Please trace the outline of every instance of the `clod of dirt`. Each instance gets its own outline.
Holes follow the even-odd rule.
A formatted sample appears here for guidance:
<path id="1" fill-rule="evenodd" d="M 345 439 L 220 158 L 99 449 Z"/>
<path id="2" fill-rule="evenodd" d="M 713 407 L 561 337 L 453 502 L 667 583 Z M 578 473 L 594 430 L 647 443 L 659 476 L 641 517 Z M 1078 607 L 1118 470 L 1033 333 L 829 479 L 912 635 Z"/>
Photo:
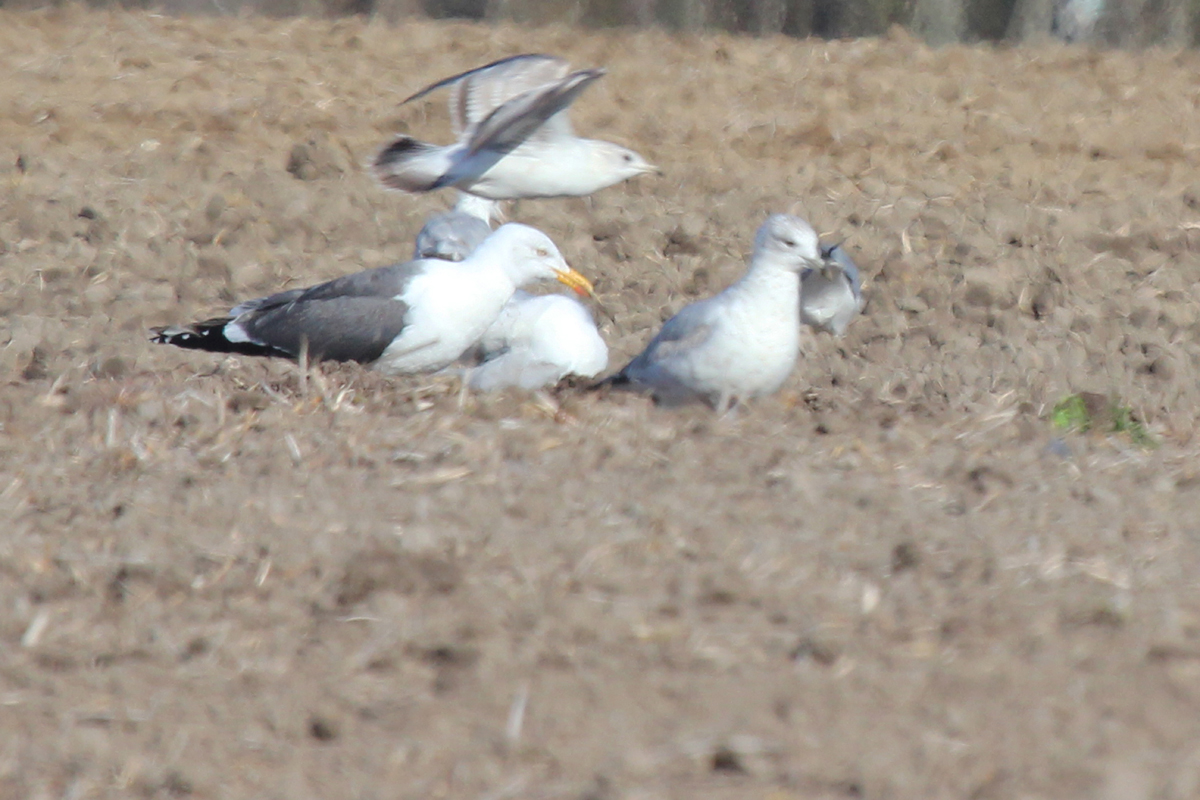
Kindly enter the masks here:
<path id="1" fill-rule="evenodd" d="M 47 356 L 45 348 L 40 345 L 36 345 L 30 352 L 27 360 L 20 373 L 23 380 L 29 381 L 38 380 L 46 377 L 48 373 L 46 361 L 47 361 Z"/>
<path id="2" fill-rule="evenodd" d="M 176 770 L 172 770 L 165 776 L 161 785 L 162 789 L 170 796 L 175 797 L 183 797 L 192 795 L 195 791 L 193 783 L 182 773 Z"/>
<path id="3" fill-rule="evenodd" d="M 1036 290 L 1031 303 L 1030 309 L 1034 317 L 1039 320 L 1047 318 L 1058 304 L 1055 288 L 1050 284 L 1044 284 Z"/>
<path id="4" fill-rule="evenodd" d="M 350 164 L 345 152 L 332 142 L 327 135 L 317 134 L 306 141 L 295 144 L 290 153 L 286 167 L 287 171 L 299 180 L 309 181 L 321 179 L 338 178 L 349 171 Z"/>
<path id="5" fill-rule="evenodd" d="M 244 411 L 260 411 L 270 406 L 270 398 L 261 392 L 247 391 L 236 391 L 227 399 L 227 408 L 236 413 Z"/>
<path id="6" fill-rule="evenodd" d="M 983 308 L 994 308 L 1005 309 L 1010 308 L 1016 303 L 1010 286 L 1004 278 L 994 270 L 987 268 L 978 268 L 965 271 L 964 277 L 968 288 L 964 296 L 965 302 L 972 306 Z"/>
<path id="7" fill-rule="evenodd" d="M 128 366 L 126 360 L 118 355 L 106 358 L 93 368 L 93 374 L 99 378 L 115 379 L 124 376 L 128 370 Z"/>
<path id="8" fill-rule="evenodd" d="M 917 567 L 920 562 L 920 553 L 916 545 L 909 540 L 898 544 L 893 548 L 891 560 L 891 570 L 894 575 Z"/>
<path id="9" fill-rule="evenodd" d="M 690 232 L 681 224 L 668 233 L 663 249 L 663 255 L 669 257 L 677 255 L 696 255 L 702 252 L 700 237 Z"/>
<path id="10" fill-rule="evenodd" d="M 313 715 L 308 722 L 308 731 L 310 736 L 320 742 L 329 742 L 337 738 L 339 734 L 338 726 L 327 717 L 319 715 Z"/>
<path id="11" fill-rule="evenodd" d="M 448 594 L 455 591 L 461 579 L 460 571 L 454 563 L 441 557 L 426 555 L 414 555 L 381 550 L 368 550 L 357 553 L 348 560 L 336 596 L 336 603 L 342 607 L 352 606 L 366 599 L 376 591 L 390 591 L 405 595 L 424 594 Z"/>
<path id="12" fill-rule="evenodd" d="M 711 761 L 711 767 L 714 772 L 721 772 L 739 774 L 746 774 L 747 772 L 738 754 L 727 747 L 721 746 L 713 753 Z"/>
<path id="13" fill-rule="evenodd" d="M 815 637 L 803 637 L 791 653 L 791 658 L 795 661 L 810 659 L 816 664 L 823 667 L 829 667 L 840 658 L 840 650 L 834 643 Z"/>

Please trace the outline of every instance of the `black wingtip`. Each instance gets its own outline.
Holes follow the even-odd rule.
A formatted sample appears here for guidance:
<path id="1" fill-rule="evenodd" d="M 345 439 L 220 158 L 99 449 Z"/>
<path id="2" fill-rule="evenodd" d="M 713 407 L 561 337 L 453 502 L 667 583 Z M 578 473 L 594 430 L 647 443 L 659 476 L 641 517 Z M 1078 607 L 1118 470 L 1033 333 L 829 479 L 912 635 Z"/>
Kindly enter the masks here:
<path id="1" fill-rule="evenodd" d="M 401 135 L 379 151 L 373 163 L 373 167 L 377 170 L 387 168 L 398 162 L 402 161 L 414 154 L 429 149 L 428 145 L 412 137 Z"/>
<path id="2" fill-rule="evenodd" d="M 409 192 L 429 191 L 432 187 L 429 182 L 418 180 L 414 175 L 404 174 L 397 167 L 413 157 L 425 152 L 438 149 L 436 145 L 426 143 L 409 136 L 401 135 L 379 151 L 371 165 L 372 172 L 377 180 L 387 188 Z"/>
<path id="3" fill-rule="evenodd" d="M 151 343 L 170 345 L 186 349 L 243 355 L 294 358 L 292 354 L 267 345 L 252 342 L 230 341 L 225 334 L 225 327 L 233 318 L 225 317 L 205 321 L 185 326 L 168 326 L 151 328 Z"/>

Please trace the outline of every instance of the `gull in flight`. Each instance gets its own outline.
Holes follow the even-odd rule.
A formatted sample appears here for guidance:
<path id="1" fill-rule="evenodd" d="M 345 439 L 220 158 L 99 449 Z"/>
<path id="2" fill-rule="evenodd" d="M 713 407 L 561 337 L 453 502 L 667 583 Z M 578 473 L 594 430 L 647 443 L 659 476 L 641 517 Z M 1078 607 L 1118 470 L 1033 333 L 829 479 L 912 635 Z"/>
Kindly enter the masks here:
<path id="1" fill-rule="evenodd" d="M 792 370 L 799 353 L 800 331 L 801 272 L 806 269 L 829 269 L 827 258 L 822 254 L 817 234 L 804 219 L 777 213 L 769 217 L 757 232 L 752 260 L 742 278 L 716 296 L 688 305 L 669 320 L 642 353 L 615 375 L 598 384 L 650 393 L 659 404 L 671 406 L 704 401 L 723 414 L 742 400 L 772 393 L 782 385 Z"/>
<path id="2" fill-rule="evenodd" d="M 861 278 L 857 265 L 839 244 L 821 248 L 825 265 L 822 269 L 808 268 L 802 273 L 801 310 L 801 321 L 815 329 L 825 331 L 839 337 L 843 335 L 852 320 L 862 310 L 864 302 L 861 290 Z"/>
<path id="3" fill-rule="evenodd" d="M 546 55 L 528 54 L 506 58 L 436 82 L 403 101 L 410 102 L 445 86 L 450 89 L 450 118 L 457 141 L 445 146 L 426 143 L 405 135 L 398 136 L 378 153 L 373 164 L 374 175 L 387 187 L 408 192 L 424 192 L 452 186 L 471 194 L 494 200 L 587 195 L 640 174 L 659 171 L 637 153 L 613 143 L 577 137 L 568 118 L 568 107 L 585 88 L 606 73 L 602 68 L 571 71 L 566 60 Z"/>
<path id="4" fill-rule="evenodd" d="M 528 226 L 510 222 L 494 231 L 462 262 L 422 259 L 352 274 L 306 289 L 295 289 L 236 305 L 226 316 L 189 325 L 153 329 L 152 341 L 192 349 L 244 354 L 366 363 L 387 374 L 435 371 L 459 359 L 487 330 L 519 286 L 539 280 L 555 279 L 581 292 L 592 293 L 591 283 L 568 266 L 554 244 L 544 233 Z"/>

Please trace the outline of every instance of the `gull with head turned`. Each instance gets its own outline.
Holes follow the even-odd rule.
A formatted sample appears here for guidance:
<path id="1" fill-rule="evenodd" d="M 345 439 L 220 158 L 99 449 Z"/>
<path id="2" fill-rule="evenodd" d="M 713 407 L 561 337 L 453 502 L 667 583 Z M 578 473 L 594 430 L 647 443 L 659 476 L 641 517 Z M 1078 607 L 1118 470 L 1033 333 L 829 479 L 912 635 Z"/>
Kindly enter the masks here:
<path id="1" fill-rule="evenodd" d="M 804 324 L 840 337 L 844 334 L 852 320 L 857 316 L 864 306 L 861 277 L 857 266 L 840 243 L 827 247 L 822 247 L 822 254 L 825 264 L 822 269 L 808 268 L 802 272 L 801 319 Z"/>
<path id="2" fill-rule="evenodd" d="M 807 222 L 795 216 L 774 214 L 759 228 L 749 268 L 738 281 L 716 296 L 688 305 L 669 320 L 643 351 L 615 375 L 598 384 L 648 393 L 660 404 L 670 406 L 704 401 L 723 414 L 739 401 L 776 392 L 791 372 L 799 354 L 800 332 L 801 271 L 827 268 L 827 258 L 822 254 L 817 234 Z"/>
<path id="3" fill-rule="evenodd" d="M 458 201 L 452 210 L 431 217 L 417 235 L 414 250 L 414 259 L 427 258 L 437 258 L 450 261 L 462 261 L 482 243 L 492 231 L 491 223 L 501 218 L 498 204 L 494 201 L 460 192 Z"/>

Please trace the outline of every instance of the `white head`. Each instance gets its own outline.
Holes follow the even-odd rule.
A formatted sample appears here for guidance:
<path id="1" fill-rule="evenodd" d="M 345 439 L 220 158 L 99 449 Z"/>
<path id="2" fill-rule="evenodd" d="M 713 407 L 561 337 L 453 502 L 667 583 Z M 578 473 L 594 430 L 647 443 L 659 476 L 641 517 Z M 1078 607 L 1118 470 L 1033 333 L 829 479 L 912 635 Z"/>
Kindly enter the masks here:
<path id="1" fill-rule="evenodd" d="M 590 144 L 592 164 L 597 174 L 603 175 L 605 180 L 604 187 L 610 186 L 641 174 L 650 173 L 661 174 L 661 170 L 648 162 L 636 152 L 611 142 L 592 140 Z"/>
<path id="2" fill-rule="evenodd" d="M 768 257 L 777 265 L 799 272 L 806 267 L 821 267 L 824 261 L 817 234 L 807 222 L 798 217 L 782 214 L 773 214 L 760 227 L 756 235 L 754 253 L 754 261 L 758 260 L 762 257 Z"/>
<path id="3" fill-rule="evenodd" d="M 464 192 L 459 192 L 458 198 L 453 210 L 470 215 L 482 220 L 490 226 L 495 222 L 503 221 L 503 215 L 497 202 L 489 199 Z"/>
<path id="4" fill-rule="evenodd" d="M 593 287 L 585 277 L 570 268 L 553 242 L 542 232 L 529 226 L 518 223 L 507 223 L 498 228 L 484 240 L 472 254 L 469 260 L 495 260 L 508 275 L 514 286 L 519 287 L 527 283 L 542 280 L 555 279 L 581 293 L 593 294 Z"/>

